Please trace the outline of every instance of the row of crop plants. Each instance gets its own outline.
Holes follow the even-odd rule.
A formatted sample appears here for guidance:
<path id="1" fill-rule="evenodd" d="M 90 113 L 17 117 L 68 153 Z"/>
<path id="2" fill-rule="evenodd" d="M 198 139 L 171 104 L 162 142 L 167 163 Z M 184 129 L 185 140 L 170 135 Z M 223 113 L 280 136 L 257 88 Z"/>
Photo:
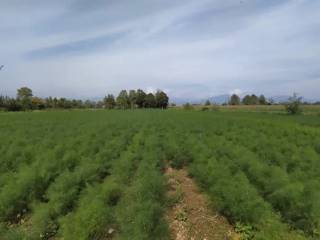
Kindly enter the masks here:
<path id="1" fill-rule="evenodd" d="M 102 129 L 96 129 L 85 126 L 79 131 L 74 128 L 69 129 L 71 132 L 70 137 L 63 139 L 52 148 L 39 148 L 43 152 L 38 152 L 33 160 L 30 164 L 25 163 L 21 163 L 15 172 L 9 172 L 0 191 L 0 214 L 2 222 L 9 222 L 13 223 L 24 217 L 28 218 L 31 213 L 32 229 L 27 229 L 28 235 L 48 236 L 56 231 L 57 225 L 55 220 L 59 215 L 64 214 L 71 210 L 73 205 L 76 201 L 81 189 L 92 183 L 100 181 L 107 175 L 113 158 L 116 158 L 128 143 L 137 128 L 126 129 L 127 125 L 120 124 L 111 126 L 104 123 L 106 128 Z M 98 130 L 99 134 L 95 134 Z"/>
<path id="2" fill-rule="evenodd" d="M 84 138 L 75 138 L 77 144 L 64 142 L 64 145 L 59 147 L 59 151 L 55 148 L 51 150 L 53 157 L 45 159 L 40 163 L 36 158 L 30 165 L 19 167 L 17 172 L 6 183 L 0 193 L 2 223 L 15 221 L 17 215 L 23 214 L 25 218 L 24 223 L 7 227 L 5 223 L 0 226 L 0 236 L 5 239 L 49 239 L 53 238 L 74 239 L 103 239 L 112 237 L 116 239 L 166 239 L 168 233 L 166 224 L 162 217 L 164 210 L 165 179 L 162 174 L 164 163 L 162 155 L 162 140 L 156 128 L 144 121 L 144 128 L 140 124 L 129 124 L 122 122 L 112 131 L 102 133 L 102 129 L 98 129 L 98 133 L 82 130 Z M 15 189 L 16 193 L 10 194 L 10 189 Z M 30 174 L 32 168 L 34 175 Z M 41 189 L 36 186 L 42 185 Z"/>
<path id="3" fill-rule="evenodd" d="M 295 196 L 289 194 L 291 189 L 296 183 L 291 183 L 287 172 L 275 165 L 270 165 L 260 160 L 257 155 L 246 148 L 232 141 L 222 134 L 213 134 L 212 130 L 226 131 L 227 126 L 194 125 L 185 124 L 181 129 L 176 128 L 172 130 L 177 132 L 177 136 L 167 137 L 173 139 L 167 147 L 168 158 L 172 159 L 172 164 L 177 167 L 181 167 L 185 164 L 190 164 L 190 172 L 196 177 L 207 192 L 212 195 L 219 209 L 234 222 L 239 222 L 253 226 L 252 231 L 255 235 L 255 239 L 303 239 L 306 237 L 297 231 L 292 231 L 290 225 L 283 223 L 282 217 L 288 220 L 287 212 L 298 214 L 305 213 L 304 217 L 305 225 L 302 227 L 304 231 L 312 236 L 316 237 L 316 229 L 318 198 L 316 191 L 316 185 L 310 186 L 303 191 L 304 197 L 300 199 L 300 204 L 305 203 L 304 208 L 298 209 L 294 209 Z M 274 209 L 279 210 L 276 204 L 285 204 L 279 216 Z M 298 228 L 298 225 L 293 224 L 294 216 L 291 221 L 286 221 Z M 229 131 L 230 135 L 237 133 Z M 187 126 L 191 131 L 186 132 Z M 312 186 L 314 191 L 310 191 Z M 283 189 L 284 184 L 287 184 Z"/>
<path id="4" fill-rule="evenodd" d="M 221 138 L 229 140 L 218 148 L 224 150 L 225 154 L 229 154 L 232 159 L 236 159 L 235 164 L 239 165 L 266 200 L 271 203 L 274 209 L 280 212 L 283 218 L 294 227 L 302 230 L 310 235 L 315 237 L 319 235 L 320 221 L 320 195 L 317 190 L 320 186 L 320 156 L 316 149 L 317 143 L 313 140 L 318 136 L 313 132 L 308 132 L 308 135 L 304 134 L 306 130 L 286 128 L 278 129 L 273 126 L 264 128 L 251 125 L 251 128 L 244 131 L 244 128 L 236 128 L 232 131 L 227 132 Z M 260 132 L 260 136 L 254 136 L 255 132 Z"/>

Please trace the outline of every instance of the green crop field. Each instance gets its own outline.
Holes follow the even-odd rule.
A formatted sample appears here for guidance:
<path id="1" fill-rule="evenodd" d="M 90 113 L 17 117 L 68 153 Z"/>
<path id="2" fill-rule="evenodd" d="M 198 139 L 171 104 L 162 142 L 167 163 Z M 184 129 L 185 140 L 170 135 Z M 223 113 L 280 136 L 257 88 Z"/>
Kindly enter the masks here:
<path id="1" fill-rule="evenodd" d="M 103 239 L 129 239 L 134 240 L 169 239 L 168 224 L 164 217 L 168 204 L 166 193 L 168 183 L 163 171 L 168 164 L 176 168 L 186 167 L 190 175 L 209 197 L 213 207 L 226 217 L 233 226 L 240 226 L 247 231 L 243 238 L 264 240 L 291 239 L 320 239 L 320 116 L 316 114 L 305 116 L 289 116 L 281 114 L 222 111 L 146 110 L 115 110 L 75 111 L 0 113 L 0 239 L 62 239 L 66 240 Z"/>

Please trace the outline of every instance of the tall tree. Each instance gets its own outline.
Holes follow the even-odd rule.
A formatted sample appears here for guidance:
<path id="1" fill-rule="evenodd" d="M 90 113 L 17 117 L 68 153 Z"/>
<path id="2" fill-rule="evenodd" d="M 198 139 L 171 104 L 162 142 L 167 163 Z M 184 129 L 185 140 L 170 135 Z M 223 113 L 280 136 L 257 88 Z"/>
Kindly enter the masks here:
<path id="1" fill-rule="evenodd" d="M 129 107 L 129 99 L 128 94 L 126 90 L 122 90 L 119 94 L 116 100 L 116 102 L 119 107 L 119 108 L 126 109 Z"/>
<path id="2" fill-rule="evenodd" d="M 31 99 L 31 98 L 33 95 L 32 90 L 30 88 L 26 87 L 23 87 L 17 90 L 17 99 L 19 100 L 24 99 L 26 98 Z"/>
<path id="3" fill-rule="evenodd" d="M 240 103 L 240 97 L 238 95 L 234 94 L 233 94 L 230 99 L 229 104 L 232 105 L 239 105 Z"/>
<path id="4" fill-rule="evenodd" d="M 1 95 L 0 96 L 0 108 L 3 108 L 5 105 L 5 97 Z"/>
<path id="5" fill-rule="evenodd" d="M 108 94 L 104 99 L 104 107 L 108 109 L 113 109 L 116 105 L 116 103 L 113 95 L 112 94 Z"/>
<path id="6" fill-rule="evenodd" d="M 267 101 L 264 95 L 260 95 L 259 98 L 259 104 L 264 105 L 268 104 L 267 103 Z"/>
<path id="7" fill-rule="evenodd" d="M 254 94 L 252 94 L 251 97 L 251 105 L 255 105 L 259 104 L 259 98 Z"/>
<path id="8" fill-rule="evenodd" d="M 129 93 L 129 97 L 128 95 L 129 99 L 129 102 L 131 109 L 135 108 L 136 104 L 137 96 L 137 94 L 135 90 L 130 90 Z"/>
<path id="9" fill-rule="evenodd" d="M 30 88 L 26 87 L 23 87 L 17 90 L 17 99 L 21 104 L 24 109 L 31 109 L 32 107 L 32 95 L 33 97 L 32 90 Z"/>
<path id="10" fill-rule="evenodd" d="M 251 96 L 250 95 L 246 95 L 242 100 L 242 103 L 246 105 L 250 105 L 251 103 Z"/>
<path id="11" fill-rule="evenodd" d="M 156 106 L 156 101 L 155 96 L 151 93 L 150 93 L 146 95 L 145 100 L 145 107 L 150 108 L 155 108 Z"/>
<path id="12" fill-rule="evenodd" d="M 138 89 L 136 93 L 136 104 L 137 104 L 139 108 L 143 108 L 145 106 L 145 102 L 146 94 L 143 90 L 139 89 Z"/>
<path id="13" fill-rule="evenodd" d="M 168 108 L 167 107 L 169 102 L 169 98 L 166 93 L 160 90 L 158 90 L 155 95 L 156 107 L 164 109 Z"/>

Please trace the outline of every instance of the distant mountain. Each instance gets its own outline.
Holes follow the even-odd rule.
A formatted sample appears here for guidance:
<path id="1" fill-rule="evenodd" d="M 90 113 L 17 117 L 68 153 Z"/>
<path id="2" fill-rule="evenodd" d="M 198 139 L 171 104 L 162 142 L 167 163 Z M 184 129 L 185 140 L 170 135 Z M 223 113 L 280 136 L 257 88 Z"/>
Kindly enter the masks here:
<path id="1" fill-rule="evenodd" d="M 178 105 L 181 105 L 187 103 L 197 104 L 202 103 L 202 100 L 193 98 L 184 98 L 170 97 L 169 100 L 170 103 L 174 103 Z"/>
<path id="2" fill-rule="evenodd" d="M 274 96 L 266 99 L 271 100 L 271 98 L 273 102 L 276 103 L 283 103 L 288 101 L 290 97 L 291 96 L 285 95 L 281 95 L 277 96 Z"/>
<path id="3" fill-rule="evenodd" d="M 207 98 L 200 99 L 198 98 L 187 98 L 179 97 L 181 98 L 174 97 L 170 97 L 169 101 L 178 105 L 180 105 L 184 104 L 188 102 L 194 104 L 204 104 L 206 100 L 208 100 L 212 103 L 219 104 L 228 103 L 231 96 L 232 95 L 227 94 L 223 94 L 221 95 L 214 96 Z M 266 96 L 267 101 L 268 100 L 272 99 L 274 103 L 283 103 L 288 101 L 288 99 L 292 96 L 286 95 L 277 95 L 270 97 Z M 320 99 L 313 98 L 315 99 L 306 98 L 302 97 L 302 101 L 305 102 L 313 103 L 319 101 L 320 101 Z M 244 93 L 240 95 L 241 100 L 245 95 L 250 94 L 248 93 Z"/>
<path id="4" fill-rule="evenodd" d="M 281 96 L 274 96 L 270 98 L 268 98 L 268 100 L 271 99 L 275 102 L 273 103 L 284 103 L 288 101 L 291 96 L 283 95 L 279 95 Z M 320 100 L 318 99 L 306 98 L 302 96 L 302 100 L 303 102 L 314 103 Z"/>
<path id="5" fill-rule="evenodd" d="M 219 104 L 228 103 L 229 101 L 230 95 L 228 94 L 224 94 L 222 95 L 214 96 L 210 98 L 209 99 L 211 103 Z"/>

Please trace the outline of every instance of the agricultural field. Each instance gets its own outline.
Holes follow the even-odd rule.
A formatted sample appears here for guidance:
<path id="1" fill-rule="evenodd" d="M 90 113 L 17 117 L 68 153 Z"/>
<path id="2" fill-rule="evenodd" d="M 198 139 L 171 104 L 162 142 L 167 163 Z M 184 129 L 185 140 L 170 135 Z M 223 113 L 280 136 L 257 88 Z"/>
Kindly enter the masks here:
<path id="1" fill-rule="evenodd" d="M 132 240 L 155 239 L 170 239 L 170 225 L 165 216 L 174 201 L 167 196 L 168 180 L 165 171 L 169 166 L 174 169 L 185 169 L 201 190 L 209 198 L 210 206 L 224 216 L 242 239 L 275 240 L 320 239 L 320 113 L 298 116 L 289 116 L 284 114 L 235 111 L 203 111 L 170 109 L 166 110 L 100 110 L 0 113 L 0 240 L 59 239 L 69 240 L 102 239 L 128 239 Z"/>

